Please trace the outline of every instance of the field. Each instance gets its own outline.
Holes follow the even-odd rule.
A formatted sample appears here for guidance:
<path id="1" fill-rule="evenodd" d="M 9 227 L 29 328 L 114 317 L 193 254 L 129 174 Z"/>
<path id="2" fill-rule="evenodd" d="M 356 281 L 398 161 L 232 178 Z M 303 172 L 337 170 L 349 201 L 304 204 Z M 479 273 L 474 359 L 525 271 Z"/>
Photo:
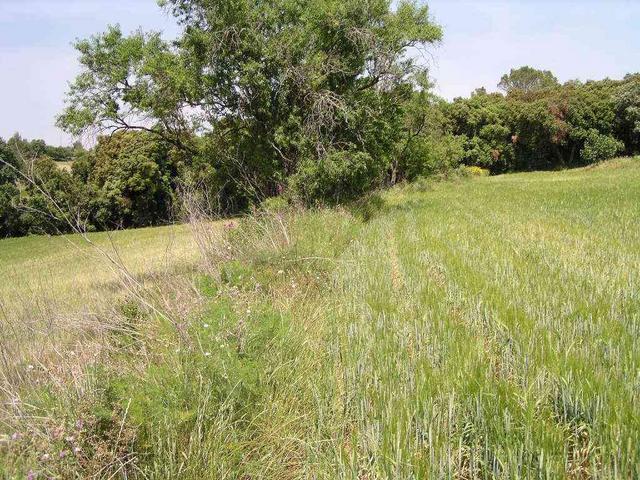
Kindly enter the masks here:
<path id="1" fill-rule="evenodd" d="M 212 266 L 194 278 L 194 287 L 201 297 L 177 324 L 172 316 L 134 310 L 129 342 L 122 335 L 101 337 L 115 346 L 83 369 L 86 380 L 73 380 L 82 394 L 54 395 L 61 382 L 45 366 L 30 374 L 22 364 L 15 367 L 24 377 L 39 375 L 39 382 L 25 382 L 14 390 L 21 400 L 20 414 L 40 418 L 28 427 L 48 441 L 21 440 L 0 449 L 6 460 L 0 473 L 25 472 L 117 478 L 237 478 L 381 478 L 639 478 L 640 469 L 640 159 L 620 159 L 589 168 L 567 171 L 512 174 L 494 177 L 420 182 L 391 190 L 357 207 L 268 215 L 230 225 L 223 243 L 211 246 Z M 0 242 L 0 278 L 16 275 L 0 292 L 35 281 L 41 270 L 54 276 L 62 292 L 99 291 L 108 281 L 62 239 L 27 238 Z M 142 273 L 159 261 L 195 265 L 196 252 L 186 227 L 118 233 L 122 254 Z M 77 411 L 83 414 L 82 449 L 55 461 L 47 460 L 72 447 L 52 438 L 52 424 L 71 429 L 78 424 Z M 26 428 L 6 411 L 1 424 L 27 438 Z M 168 238 L 180 254 L 163 257 Z"/>
<path id="2" fill-rule="evenodd" d="M 78 235 L 51 236 L 37 236 L 0 240 L 0 299 L 5 303 L 14 304 L 30 296 L 43 295 L 56 298 L 60 303 L 76 306 L 117 287 L 116 273 L 112 271 L 105 253 L 122 262 L 135 275 L 149 275 L 155 272 L 170 269 L 183 268 L 195 262 L 196 254 L 188 226 L 177 225 L 164 227 L 120 231 L 109 233 L 88 234 L 88 239 L 96 245 L 97 249 Z"/>

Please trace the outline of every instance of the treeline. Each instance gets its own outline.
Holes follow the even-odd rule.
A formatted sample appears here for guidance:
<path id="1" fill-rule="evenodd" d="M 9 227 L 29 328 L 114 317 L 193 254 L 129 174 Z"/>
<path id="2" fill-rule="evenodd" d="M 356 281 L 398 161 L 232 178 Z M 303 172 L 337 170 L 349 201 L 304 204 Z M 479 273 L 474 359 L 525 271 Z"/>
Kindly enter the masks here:
<path id="1" fill-rule="evenodd" d="M 640 74 L 628 74 L 623 80 L 573 81 L 560 85 L 551 72 L 522 67 L 504 76 L 498 85 L 505 93 L 488 93 L 480 88 L 468 99 L 457 99 L 444 106 L 452 134 L 462 139 L 464 152 L 461 160 L 464 164 L 482 166 L 497 172 L 558 168 L 585 165 L 621 154 L 630 155 L 640 152 Z"/>
<path id="2" fill-rule="evenodd" d="M 447 102 L 433 94 L 426 67 L 417 62 L 415 53 L 440 40 L 442 31 L 433 21 L 426 6 L 402 0 L 393 8 L 388 0 L 354 0 L 346 3 L 317 0 L 236 1 L 168 0 L 162 3 L 184 29 L 176 41 L 166 43 L 159 34 L 138 32 L 126 37 L 117 27 L 77 43 L 82 71 L 69 90 L 66 107 L 57 124 L 72 135 L 103 131 L 95 148 L 86 152 L 76 149 L 71 173 L 56 168 L 52 152 L 32 155 L 26 163 L 11 145 L 2 144 L 2 157 L 16 168 L 0 167 L 0 236 L 67 231 L 71 222 L 88 229 L 145 226 L 170 221 L 180 209 L 180 189 L 199 190 L 210 208 L 221 214 L 238 213 L 271 197 L 308 205 L 348 201 L 382 186 L 467 166 L 478 166 L 496 172 L 577 166 L 640 150 L 640 76 L 636 74 L 619 81 L 568 82 L 561 86 L 551 72 L 524 67 L 509 72 L 500 81 L 501 94 L 477 90 L 471 97 Z"/>
<path id="3" fill-rule="evenodd" d="M 5 142 L 0 139 L 0 158 L 5 162 L 0 165 L 0 237 L 12 236 L 65 233 L 76 229 L 89 231 L 147 226 L 165 223 L 174 218 L 173 211 L 184 157 L 174 148 L 150 133 L 138 132 L 120 132 L 110 136 L 100 137 L 95 147 L 88 151 L 78 145 L 69 150 L 63 161 L 73 163 L 64 165 L 52 158 L 47 147 L 36 151 L 27 150 L 12 140 Z"/>

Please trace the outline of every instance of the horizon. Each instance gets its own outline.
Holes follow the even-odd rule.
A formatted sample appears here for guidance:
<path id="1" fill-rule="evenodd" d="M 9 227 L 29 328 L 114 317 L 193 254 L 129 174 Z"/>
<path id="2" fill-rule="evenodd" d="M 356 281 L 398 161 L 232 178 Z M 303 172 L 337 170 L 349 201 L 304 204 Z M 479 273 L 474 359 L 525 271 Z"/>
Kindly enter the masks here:
<path id="1" fill-rule="evenodd" d="M 495 91 L 501 76 L 510 70 L 524 65 L 552 71 L 561 83 L 571 80 L 621 79 L 625 74 L 640 71 L 640 51 L 633 46 L 640 43 L 640 3 L 628 0 L 600 1 L 517 1 L 493 0 L 481 2 L 435 0 L 426 2 L 435 21 L 443 27 L 443 41 L 428 48 L 431 77 L 435 82 L 434 92 L 447 100 L 469 96 L 477 87 Z M 55 127 L 55 117 L 62 109 L 67 86 L 79 71 L 77 56 L 72 44 L 74 40 L 104 31 L 109 24 L 119 23 L 125 33 L 138 29 L 162 31 L 167 38 L 175 37 L 180 31 L 174 20 L 152 0 L 129 1 L 123 0 L 5 0 L 0 11 L 0 67 L 4 73 L 0 81 L 0 102 L 5 113 L 0 119 L 0 137 L 7 139 L 17 132 L 26 139 L 43 139 L 50 145 L 70 145 L 75 139 Z"/>

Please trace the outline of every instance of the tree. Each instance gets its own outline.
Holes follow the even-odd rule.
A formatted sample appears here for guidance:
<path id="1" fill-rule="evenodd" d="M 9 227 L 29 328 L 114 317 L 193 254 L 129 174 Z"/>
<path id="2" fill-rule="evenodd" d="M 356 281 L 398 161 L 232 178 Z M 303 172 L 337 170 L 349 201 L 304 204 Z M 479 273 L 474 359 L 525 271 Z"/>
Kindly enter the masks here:
<path id="1" fill-rule="evenodd" d="M 503 75 L 498 85 L 499 88 L 508 94 L 520 93 L 523 94 L 529 94 L 554 87 L 559 85 L 557 78 L 549 71 L 538 70 L 528 66 L 524 66 L 517 69 L 511 69 L 510 73 Z"/>
<path id="2" fill-rule="evenodd" d="M 640 152 L 640 73 L 626 76 L 615 97 L 616 121 L 616 132 L 619 138 L 624 141 L 626 154 L 634 154 Z"/>
<path id="3" fill-rule="evenodd" d="M 134 227 L 147 226 L 169 221 L 174 198 L 175 182 L 178 167 L 170 146 L 147 132 L 119 132 L 111 136 L 100 137 L 91 159 L 85 160 L 78 169 L 73 171 L 77 174 L 87 175 L 85 170 L 89 169 L 88 182 L 94 193 L 91 206 L 94 223 L 101 228 Z"/>
<path id="4" fill-rule="evenodd" d="M 19 176 L 17 172 L 21 167 L 20 161 L 9 146 L 0 138 L 0 238 L 11 236 L 16 236 L 22 234 L 22 226 L 19 219 L 19 214 L 16 208 L 16 204 L 19 198 L 19 190 L 16 184 Z"/>
<path id="5" fill-rule="evenodd" d="M 41 156 L 31 161 L 23 182 L 18 208 L 20 221 L 23 226 L 23 234 L 57 234 L 69 232 L 76 228 L 87 230 L 90 226 L 89 197 L 86 186 L 73 177 L 70 173 L 59 168 L 55 161 L 46 156 Z"/>
<path id="6" fill-rule="evenodd" d="M 446 115 L 451 120 L 453 134 L 461 137 L 464 141 L 464 153 L 463 162 L 468 165 L 473 165 L 488 168 L 495 172 L 504 171 L 513 168 L 514 150 L 512 139 L 511 117 L 506 98 L 499 94 L 488 94 L 478 91 L 471 98 L 465 99 L 459 98 L 445 107 Z"/>
<path id="7" fill-rule="evenodd" d="M 20 134 L 16 133 L 7 142 L 7 146 L 8 144 L 17 156 L 27 159 L 35 159 L 43 156 L 47 156 L 55 161 L 73 161 L 77 155 L 81 155 L 84 151 L 82 144 L 77 142 L 71 147 L 55 146 L 47 145 L 45 141 L 40 139 L 29 140 L 22 138 Z"/>
<path id="8" fill-rule="evenodd" d="M 276 194 L 300 168 L 340 151 L 367 153 L 357 159 L 388 163 L 399 133 L 393 128 L 402 114 L 400 106 L 411 92 L 411 78 L 424 69 L 407 53 L 408 49 L 422 49 L 441 38 L 441 29 L 430 21 L 427 7 L 401 0 L 393 11 L 390 0 L 277 0 L 265 3 L 246 0 L 164 0 L 163 4 L 184 28 L 181 38 L 169 45 L 158 34 L 137 32 L 127 37 L 115 26 L 103 34 L 77 43 L 83 70 L 70 89 L 67 107 L 57 123 L 69 132 L 78 134 L 94 128 L 105 130 L 146 130 L 197 156 L 202 150 L 215 153 L 211 164 L 228 189 L 227 195 L 254 198 Z M 196 132 L 205 140 L 196 145 L 188 140 Z"/>
<path id="9" fill-rule="evenodd" d="M 415 90 L 408 101 L 403 106 L 402 136 L 397 145 L 392 164 L 395 170 L 392 174 L 396 176 L 398 180 L 412 180 L 419 176 L 425 176 L 446 171 L 459 165 L 464 155 L 463 145 L 464 137 L 452 135 L 452 126 L 450 120 L 445 114 L 446 101 L 438 97 L 431 92 L 431 86 L 427 78 L 423 78 L 419 89 Z"/>

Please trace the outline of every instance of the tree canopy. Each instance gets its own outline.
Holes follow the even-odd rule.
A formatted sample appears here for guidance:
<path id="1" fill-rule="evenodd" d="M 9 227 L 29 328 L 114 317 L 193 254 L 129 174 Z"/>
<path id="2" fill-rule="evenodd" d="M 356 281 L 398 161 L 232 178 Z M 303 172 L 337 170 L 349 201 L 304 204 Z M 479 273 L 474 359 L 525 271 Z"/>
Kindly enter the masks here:
<path id="1" fill-rule="evenodd" d="M 57 123 L 75 135 L 96 128 L 100 131 L 147 130 L 178 147 L 196 152 L 189 135 L 199 133 L 216 153 L 213 167 L 235 182 L 242 195 L 267 196 L 275 193 L 303 167 L 308 173 L 310 164 L 320 163 L 335 152 L 366 152 L 368 170 L 379 170 L 371 177 L 380 182 L 394 145 L 401 133 L 393 127 L 402 113 L 400 106 L 412 90 L 412 79 L 425 69 L 409 53 L 409 49 L 421 49 L 441 38 L 441 29 L 431 21 L 427 7 L 403 0 L 392 9 L 390 0 L 278 0 L 270 2 L 215 0 L 170 0 L 161 2 L 183 28 L 183 34 L 173 43 L 164 42 L 159 34 L 138 32 L 125 37 L 118 27 L 76 44 L 83 70 L 70 89 L 67 107 Z M 341 154 L 341 158 L 366 158 L 361 155 Z"/>
<path id="2" fill-rule="evenodd" d="M 528 94 L 534 92 L 554 87 L 559 84 L 557 78 L 553 75 L 551 71 L 545 70 L 538 70 L 528 66 L 524 66 L 516 69 L 512 69 L 508 74 L 503 75 L 497 87 L 508 94 L 519 93 Z"/>

